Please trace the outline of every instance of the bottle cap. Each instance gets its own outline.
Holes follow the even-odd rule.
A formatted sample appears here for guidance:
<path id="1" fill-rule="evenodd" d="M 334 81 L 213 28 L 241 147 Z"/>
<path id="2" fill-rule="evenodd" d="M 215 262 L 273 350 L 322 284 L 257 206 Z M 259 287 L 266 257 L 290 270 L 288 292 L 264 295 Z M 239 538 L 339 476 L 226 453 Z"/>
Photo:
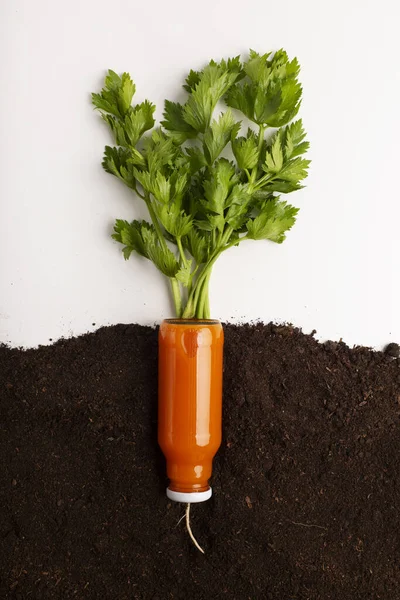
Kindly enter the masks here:
<path id="1" fill-rule="evenodd" d="M 176 502 L 187 503 L 197 503 L 205 501 L 209 499 L 212 495 L 212 489 L 211 486 L 208 490 L 200 492 L 189 492 L 187 493 L 174 491 L 167 487 L 166 493 L 167 497 L 171 500 Z"/>

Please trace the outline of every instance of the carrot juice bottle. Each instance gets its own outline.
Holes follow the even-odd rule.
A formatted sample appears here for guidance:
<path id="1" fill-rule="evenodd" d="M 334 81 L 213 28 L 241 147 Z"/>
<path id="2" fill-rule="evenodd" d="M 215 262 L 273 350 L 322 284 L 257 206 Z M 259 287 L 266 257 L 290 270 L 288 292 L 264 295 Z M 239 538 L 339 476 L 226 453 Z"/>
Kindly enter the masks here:
<path id="1" fill-rule="evenodd" d="M 162 322 L 159 332 L 159 393 L 158 416 L 158 441 L 167 461 L 167 474 L 170 481 L 166 496 L 172 500 L 185 503 L 200 502 L 209 499 L 212 492 L 208 482 L 212 471 L 212 462 L 221 442 L 222 402 L 223 332 L 220 321 L 210 320 L 197 320 L 167 319 Z"/>

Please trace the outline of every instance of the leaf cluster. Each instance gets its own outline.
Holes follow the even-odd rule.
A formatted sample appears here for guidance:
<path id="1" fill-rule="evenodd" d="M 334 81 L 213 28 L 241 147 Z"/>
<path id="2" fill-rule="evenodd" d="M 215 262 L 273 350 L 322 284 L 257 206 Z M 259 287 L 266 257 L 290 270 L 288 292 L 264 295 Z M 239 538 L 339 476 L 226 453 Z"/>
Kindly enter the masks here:
<path id="1" fill-rule="evenodd" d="M 160 128 L 154 128 L 154 105 L 148 101 L 132 104 L 136 88 L 127 72 L 121 75 L 109 70 L 102 92 L 92 95 L 93 103 L 111 130 L 116 145 L 105 148 L 103 167 L 135 192 L 147 205 L 151 222 L 116 220 L 113 238 L 123 244 L 123 252 L 126 259 L 134 252 L 152 261 L 161 272 L 187 289 L 184 316 L 205 316 L 207 312 L 208 279 L 214 262 L 224 250 L 246 239 L 265 239 L 281 243 L 294 223 L 298 211 L 280 196 L 302 188 L 310 163 L 304 156 L 309 147 L 301 119 L 293 120 L 299 111 L 302 89 L 298 80 L 299 66 L 297 59 L 290 60 L 284 50 L 261 55 L 251 49 L 248 60 L 242 63 L 239 56 L 218 62 L 212 61 L 200 71 L 190 71 L 184 85 L 188 95 L 185 104 L 166 100 Z M 223 101 L 227 109 L 215 116 L 217 105 Z M 253 124 L 243 133 L 243 119 Z"/>

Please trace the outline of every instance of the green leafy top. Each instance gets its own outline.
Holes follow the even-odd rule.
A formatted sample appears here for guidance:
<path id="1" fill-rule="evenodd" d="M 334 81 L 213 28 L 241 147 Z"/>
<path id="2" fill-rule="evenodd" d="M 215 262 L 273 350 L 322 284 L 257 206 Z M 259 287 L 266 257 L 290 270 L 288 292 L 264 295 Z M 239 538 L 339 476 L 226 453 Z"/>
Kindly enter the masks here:
<path id="1" fill-rule="evenodd" d="M 189 93 L 185 104 L 166 100 L 161 128 L 154 128 L 154 105 L 148 101 L 132 105 L 135 87 L 128 73 L 118 74 L 109 70 L 101 93 L 92 95 L 92 101 L 109 127 L 114 138 L 115 146 L 106 146 L 103 162 L 104 169 L 118 178 L 146 203 L 151 222 L 116 220 L 113 238 L 123 245 L 123 252 L 126 259 L 134 252 L 152 261 L 159 270 L 171 280 L 177 316 L 204 318 L 209 317 L 208 287 L 212 266 L 223 251 L 248 239 L 259 240 L 263 239 L 281 243 L 294 223 L 298 210 L 282 199 L 281 195 L 300 189 L 306 176 L 310 161 L 304 158 L 308 145 L 301 119 L 293 121 L 299 110 L 302 91 L 298 78 L 299 66 L 297 59 L 290 60 L 284 50 L 261 55 L 251 50 L 248 60 L 242 64 L 239 56 L 218 62 L 212 61 L 201 71 L 190 71 L 183 87 Z M 242 134 L 242 121 L 244 117 L 256 125 Z M 217 106 L 223 100 L 228 109 L 215 116 Z"/>

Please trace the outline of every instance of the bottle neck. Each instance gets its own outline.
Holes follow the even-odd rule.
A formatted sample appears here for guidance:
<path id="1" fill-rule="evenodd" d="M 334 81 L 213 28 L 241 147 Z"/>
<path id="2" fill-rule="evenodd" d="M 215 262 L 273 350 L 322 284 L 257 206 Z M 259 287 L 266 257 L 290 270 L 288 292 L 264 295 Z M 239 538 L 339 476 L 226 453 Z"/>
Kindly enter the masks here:
<path id="1" fill-rule="evenodd" d="M 210 488 L 208 481 L 211 476 L 212 470 L 212 459 L 204 461 L 203 460 L 201 465 L 189 464 L 182 462 L 177 462 L 167 459 L 167 474 L 170 481 L 169 488 L 174 491 L 183 493 L 202 492 L 206 491 Z"/>
<path id="2" fill-rule="evenodd" d="M 180 481 L 178 481 L 171 479 L 168 488 L 174 492 L 185 493 L 207 492 L 210 488 L 209 484 L 207 480 L 196 483 L 187 483 Z"/>

